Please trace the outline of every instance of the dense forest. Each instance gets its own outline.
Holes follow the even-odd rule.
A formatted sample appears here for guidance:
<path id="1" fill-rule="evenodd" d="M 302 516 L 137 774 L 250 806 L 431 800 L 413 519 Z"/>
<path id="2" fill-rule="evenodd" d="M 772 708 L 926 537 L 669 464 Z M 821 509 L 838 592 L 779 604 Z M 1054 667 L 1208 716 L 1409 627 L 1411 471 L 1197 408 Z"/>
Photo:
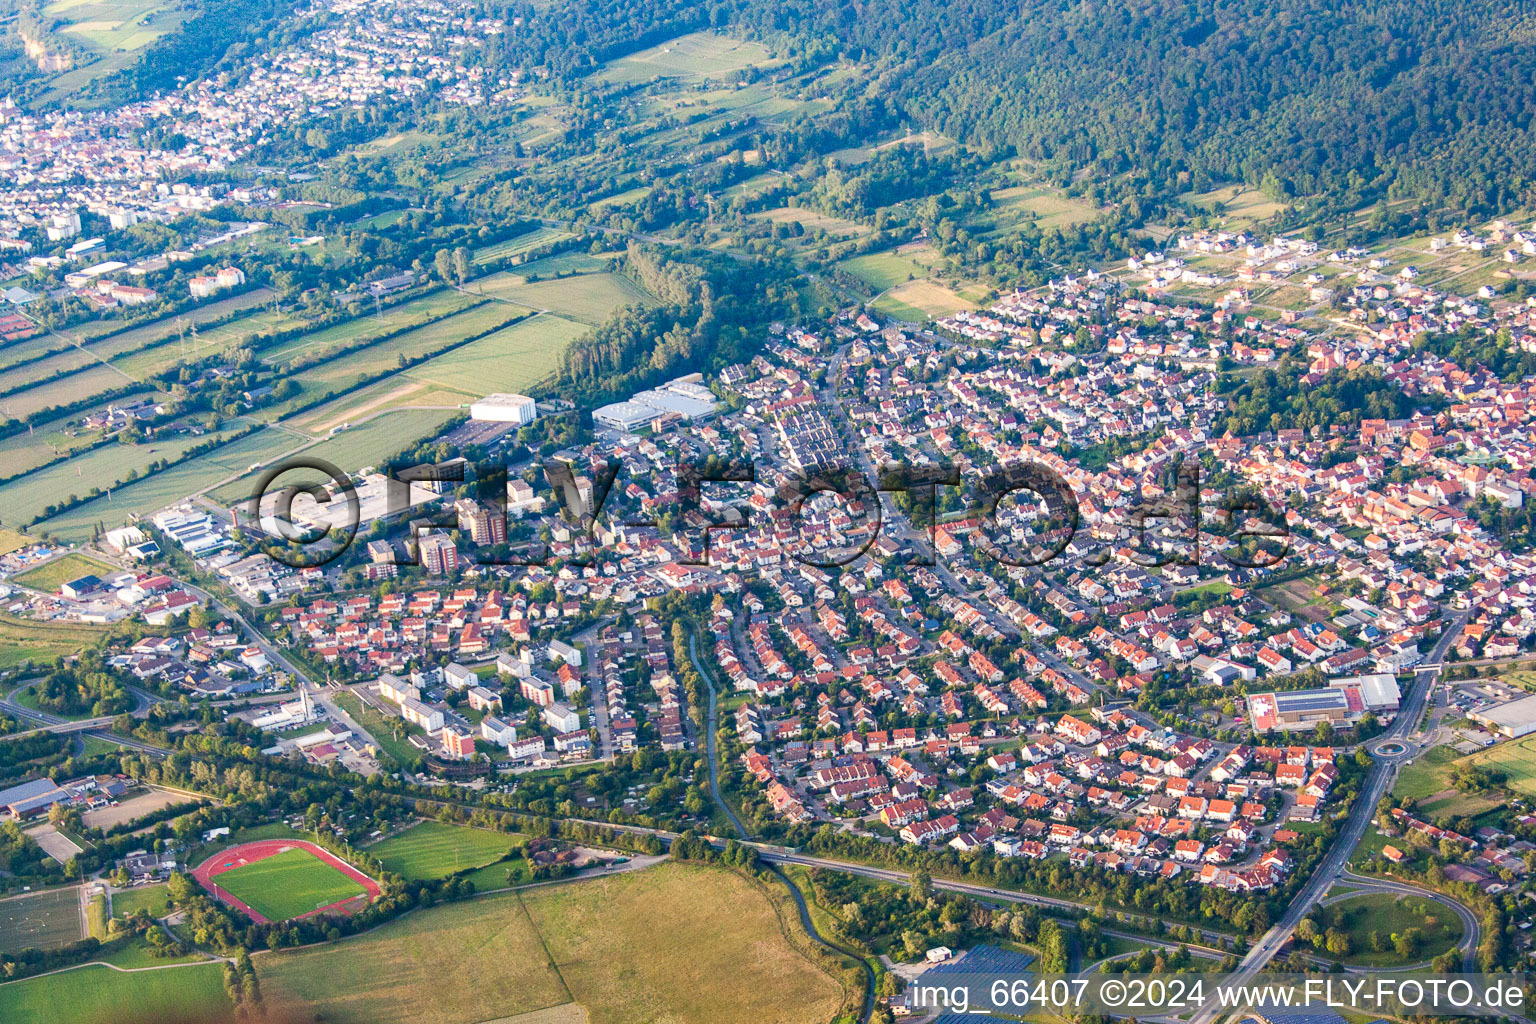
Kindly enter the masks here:
<path id="1" fill-rule="evenodd" d="M 1064 174 L 1087 167 L 1140 193 L 1201 190 L 1220 180 L 1246 180 L 1282 200 L 1324 193 L 1357 204 L 1376 195 L 1412 195 L 1466 209 L 1494 210 L 1518 205 L 1532 196 L 1533 176 L 1521 158 L 1532 146 L 1529 111 L 1536 108 L 1536 84 L 1529 75 L 1531 12 L 1516 0 L 1304 0 L 1279 6 L 1252 0 L 1173 0 L 1127 5 L 1065 0 L 939 2 L 935 0 L 722 0 L 705 8 L 673 0 L 585 0 L 548 7 L 519 3 L 490 8 L 526 18 L 533 32 L 509 35 L 498 58 L 569 78 L 586 73 L 599 62 L 685 31 L 713 27 L 759 35 L 796 61 L 831 52 L 875 62 L 879 73 L 873 93 L 890 96 L 907 115 L 976 146 L 1014 152 Z"/>

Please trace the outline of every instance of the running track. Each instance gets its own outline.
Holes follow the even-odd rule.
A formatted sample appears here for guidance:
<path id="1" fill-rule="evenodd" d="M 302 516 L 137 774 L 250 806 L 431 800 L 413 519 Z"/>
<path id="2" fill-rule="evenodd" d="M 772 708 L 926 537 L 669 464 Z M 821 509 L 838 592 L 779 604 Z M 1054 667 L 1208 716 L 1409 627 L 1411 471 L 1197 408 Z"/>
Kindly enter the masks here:
<path id="1" fill-rule="evenodd" d="M 217 898 L 239 909 L 257 923 L 270 923 L 268 919 L 247 904 L 212 881 L 219 874 L 260 861 L 294 848 L 305 850 L 364 888 L 369 899 L 377 897 L 381 891 L 379 885 L 354 867 L 314 843 L 301 840 L 284 839 L 260 841 L 242 844 L 208 858 L 192 872 L 199 883 Z M 352 901 L 355 896 L 299 915 L 295 919 L 305 918 L 335 910 Z"/>

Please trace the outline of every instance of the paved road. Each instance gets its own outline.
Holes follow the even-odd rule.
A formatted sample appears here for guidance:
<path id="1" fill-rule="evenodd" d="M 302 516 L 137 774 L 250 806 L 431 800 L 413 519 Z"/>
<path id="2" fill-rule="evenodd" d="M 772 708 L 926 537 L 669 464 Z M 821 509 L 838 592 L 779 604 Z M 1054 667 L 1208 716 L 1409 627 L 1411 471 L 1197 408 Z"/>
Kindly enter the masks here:
<path id="1" fill-rule="evenodd" d="M 705 683 L 709 694 L 708 712 L 706 722 L 706 744 L 709 779 L 712 798 L 727 816 L 739 838 L 746 841 L 748 834 L 722 796 L 718 785 L 717 720 L 718 693 L 714 681 L 699 659 L 696 646 L 696 632 L 689 631 L 689 651 L 693 666 Z M 770 868 L 786 886 L 795 902 L 802 925 L 810 937 L 819 944 L 859 964 L 865 979 L 861 1024 L 869 1024 L 875 1005 L 875 977 L 873 969 L 862 955 L 821 935 L 815 925 L 803 895 L 796 884 L 788 878 L 777 864 L 770 861 Z"/>
<path id="2" fill-rule="evenodd" d="M 1348 899 L 1364 892 L 1383 892 L 1422 897 L 1445 905 L 1456 914 L 1463 926 L 1463 936 L 1457 946 L 1463 953 L 1462 971 L 1466 973 L 1474 973 L 1476 952 L 1480 941 L 1480 922 L 1472 911 L 1454 898 L 1438 892 L 1400 881 L 1356 874 L 1346 869 L 1343 879 L 1359 888 L 1325 898 L 1324 905 Z M 1383 970 L 1400 971 L 1408 968 L 1395 966 L 1388 968 L 1348 968 L 1353 971 L 1364 972 Z M 1426 961 L 1416 967 L 1427 968 L 1431 961 Z"/>
<path id="3" fill-rule="evenodd" d="M 1378 758 L 1370 769 L 1337 839 L 1280 919 L 1252 948 L 1227 980 L 1234 984 L 1246 983 L 1263 970 L 1290 938 L 1298 924 L 1346 871 L 1349 858 L 1365 834 L 1381 799 L 1390 792 L 1400 766 L 1416 748 L 1410 736 L 1416 733 L 1428 697 L 1442 671 L 1442 658 L 1467 618 L 1466 611 L 1453 616 L 1428 658 L 1418 672 L 1391 727 L 1369 747 L 1388 739 L 1401 740 L 1410 747 L 1406 754 Z M 1196 1011 L 1189 1024 L 1211 1024 L 1225 1009 L 1214 1002 Z"/>

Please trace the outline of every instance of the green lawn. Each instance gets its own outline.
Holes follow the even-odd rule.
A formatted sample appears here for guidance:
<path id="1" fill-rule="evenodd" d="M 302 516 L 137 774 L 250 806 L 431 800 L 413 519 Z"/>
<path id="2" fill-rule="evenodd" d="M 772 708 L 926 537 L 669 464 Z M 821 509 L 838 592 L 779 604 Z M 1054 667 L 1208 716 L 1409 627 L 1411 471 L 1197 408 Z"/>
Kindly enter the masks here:
<path id="1" fill-rule="evenodd" d="M 107 937 L 107 899 L 105 894 L 99 894 L 91 898 L 86 911 L 87 925 L 89 936 L 103 942 Z"/>
<path id="2" fill-rule="evenodd" d="M 420 732 L 419 727 L 406 723 L 397 717 L 386 718 L 351 693 L 338 693 L 332 699 L 378 741 L 382 753 L 391 758 L 399 764 L 410 764 L 420 759 L 424 753 L 409 743 L 407 737 L 414 732 Z M 396 737 L 397 727 L 400 733 Z"/>
<path id="3" fill-rule="evenodd" d="M 214 876 L 213 881 L 271 921 L 283 921 L 348 898 L 362 894 L 364 888 L 307 850 L 294 848 L 264 859 Z"/>
<path id="4" fill-rule="evenodd" d="M 223 966 L 214 963 L 159 970 L 123 972 L 104 966 L 87 966 L 53 975 L 0 985 L 0 1019 L 12 1024 L 148 1024 L 173 1021 L 201 1024 L 222 1024 L 233 1019 L 233 1009 L 223 989 Z"/>
<path id="5" fill-rule="evenodd" d="M 928 271 L 914 262 L 893 252 L 883 252 L 854 257 L 837 264 L 840 268 L 879 291 L 883 291 L 906 281 L 927 276 Z"/>
<path id="6" fill-rule="evenodd" d="M 161 917 L 170 910 L 168 884 L 158 884 L 114 892 L 111 899 L 113 916 L 120 918 L 130 917 L 140 909 L 147 909 L 153 917 Z"/>
<path id="7" fill-rule="evenodd" d="M 8 615 L 0 614 L 0 668 L 8 668 L 28 660 L 41 664 L 50 664 L 61 656 L 76 653 L 89 644 L 93 644 L 107 632 L 103 627 L 90 627 L 75 623 L 58 623 L 19 619 Z"/>
<path id="8" fill-rule="evenodd" d="M 517 837 L 476 828 L 424 821 L 405 832 L 391 837 L 370 848 L 368 852 L 379 859 L 386 869 L 410 879 L 441 878 L 463 869 L 480 867 L 500 858 L 512 848 Z"/>
<path id="9" fill-rule="evenodd" d="M 460 876 L 472 884 L 476 892 L 488 892 L 525 884 L 531 880 L 531 874 L 527 861 L 519 858 L 508 861 L 502 861 L 489 864 Z"/>
<path id="10" fill-rule="evenodd" d="M 13 583 L 43 591 L 54 592 L 63 584 L 87 575 L 107 576 L 116 570 L 109 564 L 79 553 L 70 553 L 10 578 Z"/>
<path id="11" fill-rule="evenodd" d="M 1322 908 L 1321 915 L 1325 928 L 1341 923 L 1350 940 L 1351 953 L 1339 958 L 1345 963 L 1366 966 L 1393 966 L 1430 960 L 1451 948 L 1462 938 L 1464 932 L 1459 918 L 1451 908 L 1427 898 L 1386 893 L 1370 893 L 1348 898 Z M 1392 948 L 1393 936 L 1402 934 L 1411 928 L 1419 929 L 1422 940 L 1407 959 Z M 1388 948 L 1378 951 L 1371 950 L 1370 937 L 1374 931 Z"/>
<path id="12" fill-rule="evenodd" d="M 1406 766 L 1401 770 L 1393 789 L 1393 796 L 1422 799 L 1450 788 L 1449 765 L 1462 755 L 1449 746 L 1437 746 L 1415 757 L 1412 764 Z"/>

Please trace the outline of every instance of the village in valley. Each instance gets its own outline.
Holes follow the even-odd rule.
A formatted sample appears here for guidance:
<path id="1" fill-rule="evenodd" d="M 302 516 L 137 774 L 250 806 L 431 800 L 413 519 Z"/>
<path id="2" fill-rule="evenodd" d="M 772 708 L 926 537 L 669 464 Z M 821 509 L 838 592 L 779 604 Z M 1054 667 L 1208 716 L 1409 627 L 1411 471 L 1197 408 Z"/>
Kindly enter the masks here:
<path id="1" fill-rule="evenodd" d="M 923 1004 L 920 983 L 962 974 L 1506 972 L 1536 964 L 1536 277 L 1536 224 L 1528 207 L 1477 217 L 1390 200 L 1340 212 L 1268 179 L 1263 189 L 1188 175 L 1147 206 L 1002 146 L 971 147 L 864 104 L 886 72 L 861 57 L 698 30 L 586 51 L 591 25 L 554 28 L 529 6 L 305 0 L 232 60 L 121 93 L 127 50 L 87 47 L 100 25 L 57 4 L 19 18 L 16 95 L 0 99 L 0 1019 L 78 1000 L 86 1024 L 127 1000 L 222 1024 L 268 1011 L 326 1020 L 549 1024 L 645 1019 L 946 1024 L 966 1018 Z M 153 38 L 192 12 L 151 4 L 134 15 Z M 623 964 L 624 991 L 592 964 Z"/>

